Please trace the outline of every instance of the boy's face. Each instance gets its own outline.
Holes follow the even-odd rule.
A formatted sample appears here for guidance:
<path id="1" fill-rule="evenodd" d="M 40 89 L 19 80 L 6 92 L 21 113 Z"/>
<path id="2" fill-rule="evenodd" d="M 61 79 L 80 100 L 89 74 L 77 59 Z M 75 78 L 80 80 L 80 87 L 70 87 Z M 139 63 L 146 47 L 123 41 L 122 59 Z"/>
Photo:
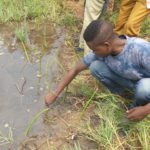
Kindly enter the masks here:
<path id="1" fill-rule="evenodd" d="M 111 45 L 107 42 L 101 43 L 103 44 L 96 45 L 92 42 L 87 42 L 87 44 L 92 51 L 98 56 L 102 56 L 102 57 L 106 56 L 111 55 Z"/>

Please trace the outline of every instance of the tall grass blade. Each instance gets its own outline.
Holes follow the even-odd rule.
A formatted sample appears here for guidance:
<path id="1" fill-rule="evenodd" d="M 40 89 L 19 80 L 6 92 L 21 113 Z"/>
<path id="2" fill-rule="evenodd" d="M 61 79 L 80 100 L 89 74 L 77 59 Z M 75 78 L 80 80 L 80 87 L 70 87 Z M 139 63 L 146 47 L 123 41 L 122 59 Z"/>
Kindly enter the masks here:
<path id="1" fill-rule="evenodd" d="M 31 121 L 27 127 L 24 132 L 24 135 L 27 136 L 29 132 L 32 128 L 35 123 L 40 117 L 41 115 L 49 110 L 49 108 L 46 108 L 42 110 L 37 114 L 35 116 Z"/>

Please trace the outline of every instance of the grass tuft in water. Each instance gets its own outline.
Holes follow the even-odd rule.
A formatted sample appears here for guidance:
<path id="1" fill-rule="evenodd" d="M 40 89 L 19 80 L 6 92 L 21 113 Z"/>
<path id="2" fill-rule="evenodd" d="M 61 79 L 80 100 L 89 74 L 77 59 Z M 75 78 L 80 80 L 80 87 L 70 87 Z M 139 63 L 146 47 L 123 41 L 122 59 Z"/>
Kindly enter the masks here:
<path id="1" fill-rule="evenodd" d="M 49 110 L 49 108 L 46 108 L 42 110 L 37 114 L 35 116 L 31 121 L 27 127 L 24 132 L 24 135 L 27 136 L 29 132 L 32 128 L 35 123 L 40 117 L 41 115 Z"/>
<path id="2" fill-rule="evenodd" d="M 17 38 L 20 42 L 24 42 L 24 44 L 27 40 L 28 32 L 27 28 L 23 27 L 19 28 L 16 28 L 15 34 Z"/>
<path id="3" fill-rule="evenodd" d="M 0 146 L 8 144 L 12 144 L 13 142 L 13 137 L 12 128 L 10 127 L 8 127 L 9 131 L 8 129 L 8 136 L 5 136 L 0 130 Z"/>

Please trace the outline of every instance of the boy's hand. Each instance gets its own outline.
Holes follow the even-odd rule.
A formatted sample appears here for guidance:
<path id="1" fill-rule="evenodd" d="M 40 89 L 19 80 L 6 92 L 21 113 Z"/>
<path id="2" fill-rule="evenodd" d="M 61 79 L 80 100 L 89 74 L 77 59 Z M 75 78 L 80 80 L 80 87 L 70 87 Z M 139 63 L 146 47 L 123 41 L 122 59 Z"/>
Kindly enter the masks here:
<path id="1" fill-rule="evenodd" d="M 48 106 L 54 102 L 56 100 L 57 96 L 56 95 L 49 92 L 45 97 L 45 102 L 46 106 Z"/>
<path id="2" fill-rule="evenodd" d="M 146 110 L 145 106 L 138 106 L 140 107 L 136 107 L 131 109 L 127 111 L 127 118 L 130 120 L 141 120 L 146 117 L 147 113 L 147 108 Z"/>

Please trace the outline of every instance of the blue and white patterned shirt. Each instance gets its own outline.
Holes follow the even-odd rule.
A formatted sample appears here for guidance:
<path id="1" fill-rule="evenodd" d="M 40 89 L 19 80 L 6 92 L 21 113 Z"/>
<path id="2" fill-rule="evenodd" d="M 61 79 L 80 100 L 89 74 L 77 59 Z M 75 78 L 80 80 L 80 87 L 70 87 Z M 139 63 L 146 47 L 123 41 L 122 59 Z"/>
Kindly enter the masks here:
<path id="1" fill-rule="evenodd" d="M 112 71 L 121 76 L 127 79 L 133 80 L 136 81 L 141 79 L 142 78 L 150 78 L 150 43 L 142 39 L 133 37 L 126 37 L 127 39 L 127 41 L 121 53 L 115 56 L 109 55 L 111 56 L 103 57 L 97 56 L 92 52 L 91 52 L 84 57 L 83 60 L 84 63 L 88 68 L 92 62 L 96 60 L 100 60 L 105 62 L 105 63 Z"/>

